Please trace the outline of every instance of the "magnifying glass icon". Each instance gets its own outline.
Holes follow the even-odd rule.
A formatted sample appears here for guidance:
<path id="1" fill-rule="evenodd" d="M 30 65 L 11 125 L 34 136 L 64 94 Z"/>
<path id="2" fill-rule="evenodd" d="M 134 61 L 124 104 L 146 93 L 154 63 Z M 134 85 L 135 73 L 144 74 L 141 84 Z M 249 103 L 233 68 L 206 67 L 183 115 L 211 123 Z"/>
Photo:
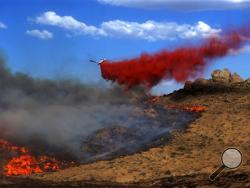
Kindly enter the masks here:
<path id="1" fill-rule="evenodd" d="M 234 148 L 227 148 L 223 153 L 221 158 L 222 164 L 217 170 L 210 175 L 210 178 L 212 181 L 215 180 L 218 175 L 226 168 L 233 169 L 237 168 L 241 165 L 242 161 L 242 154 L 238 149 Z"/>

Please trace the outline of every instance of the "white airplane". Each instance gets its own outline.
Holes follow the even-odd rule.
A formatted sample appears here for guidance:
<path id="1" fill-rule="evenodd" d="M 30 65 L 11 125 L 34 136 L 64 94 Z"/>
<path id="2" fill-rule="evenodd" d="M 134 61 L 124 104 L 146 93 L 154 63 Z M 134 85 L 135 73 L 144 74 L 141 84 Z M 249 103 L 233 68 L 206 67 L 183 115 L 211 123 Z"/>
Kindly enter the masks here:
<path id="1" fill-rule="evenodd" d="M 95 63 L 99 65 L 103 63 L 105 61 L 106 61 L 105 57 L 104 59 L 102 59 L 98 62 L 94 60 L 90 59 L 89 61 Z"/>

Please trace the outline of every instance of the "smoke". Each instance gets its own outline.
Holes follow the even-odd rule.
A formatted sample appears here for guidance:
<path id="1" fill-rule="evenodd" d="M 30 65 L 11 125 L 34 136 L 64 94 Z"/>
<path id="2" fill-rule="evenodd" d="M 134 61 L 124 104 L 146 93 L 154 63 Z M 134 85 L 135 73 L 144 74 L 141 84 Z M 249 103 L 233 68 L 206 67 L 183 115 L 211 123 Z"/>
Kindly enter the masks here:
<path id="1" fill-rule="evenodd" d="M 126 93 L 118 87 L 106 88 L 99 85 L 90 85 L 84 84 L 78 81 L 68 80 L 57 80 L 35 79 L 23 73 L 13 73 L 5 67 L 4 58 L 0 58 L 0 124 L 1 136 L 21 145 L 32 147 L 35 151 L 46 152 L 50 153 L 56 150 L 77 156 L 78 154 L 81 142 L 84 137 L 103 127 L 113 124 L 120 121 L 123 114 L 130 115 L 136 104 L 137 98 L 143 99 L 146 95 L 139 89 Z M 44 148 L 34 148 L 39 146 Z"/>
<path id="2" fill-rule="evenodd" d="M 13 73 L 5 67 L 4 59 L 0 58 L 0 137 L 8 140 L 18 145 L 26 147 L 36 155 L 50 155 L 68 160 L 74 160 L 82 162 L 87 162 L 100 159 L 105 159 L 134 152 L 146 147 L 150 147 L 154 143 L 158 143 L 157 139 L 162 135 L 166 136 L 172 131 L 178 129 L 182 129 L 190 122 L 196 118 L 195 114 L 181 112 L 152 105 L 146 102 L 148 98 L 143 88 L 135 88 L 129 92 L 125 92 L 121 87 L 117 86 L 110 88 L 106 88 L 99 85 L 90 85 L 84 84 L 78 81 L 68 80 L 57 80 L 35 79 L 25 74 L 19 73 Z"/>
<path id="3" fill-rule="evenodd" d="M 206 66 L 212 59 L 223 57 L 227 55 L 232 51 L 240 49 L 250 38 L 250 27 L 244 27 L 226 32 L 220 36 L 213 36 L 204 41 L 200 46 L 188 46 L 175 49 L 177 50 L 171 51 L 163 50 L 154 54 L 149 54 L 145 53 L 136 58 L 117 61 L 105 61 L 100 65 L 103 78 L 124 86 L 128 89 L 139 85 L 143 85 L 147 88 L 150 88 L 156 85 L 164 79 L 173 79 L 179 82 L 183 82 L 191 77 L 195 77 L 203 71 Z"/>

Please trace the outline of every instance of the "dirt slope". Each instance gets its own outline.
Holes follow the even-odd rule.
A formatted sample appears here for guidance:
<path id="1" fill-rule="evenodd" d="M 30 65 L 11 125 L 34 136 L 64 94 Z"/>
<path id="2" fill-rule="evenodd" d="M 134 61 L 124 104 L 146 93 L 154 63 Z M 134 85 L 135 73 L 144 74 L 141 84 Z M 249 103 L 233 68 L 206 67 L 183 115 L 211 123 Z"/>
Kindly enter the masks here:
<path id="1" fill-rule="evenodd" d="M 241 167 L 234 171 L 243 175 L 241 177 L 247 176 L 246 180 L 243 180 L 237 183 L 244 183 L 244 186 L 250 186 L 250 129 L 250 91 L 236 92 L 229 92 L 206 94 L 200 94 L 184 95 L 177 100 L 172 96 L 161 97 L 157 102 L 169 104 L 202 104 L 207 106 L 207 110 L 201 114 L 203 115 L 190 125 L 186 132 L 176 132 L 170 144 L 160 148 L 153 148 L 148 151 L 128 156 L 122 157 L 109 161 L 101 161 L 90 164 L 80 166 L 53 173 L 36 176 L 32 177 L 41 180 L 58 182 L 85 181 L 92 181 L 96 182 L 101 181 L 128 184 L 128 183 L 151 182 L 156 179 L 172 178 L 180 176 L 193 176 L 197 174 L 197 178 L 201 181 L 206 181 L 209 175 L 221 164 L 220 160 L 220 156 L 224 149 L 233 146 L 239 148 L 242 152 L 244 156 L 244 160 Z M 230 181 L 233 185 L 236 182 L 231 179 Z M 196 180 L 193 177 L 193 184 Z"/>

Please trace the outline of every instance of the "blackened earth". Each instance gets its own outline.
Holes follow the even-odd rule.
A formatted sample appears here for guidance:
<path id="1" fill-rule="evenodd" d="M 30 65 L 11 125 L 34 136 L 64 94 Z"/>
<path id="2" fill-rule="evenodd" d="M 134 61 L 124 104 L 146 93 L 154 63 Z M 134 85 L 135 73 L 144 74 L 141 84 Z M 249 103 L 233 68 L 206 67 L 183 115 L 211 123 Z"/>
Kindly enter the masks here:
<path id="1" fill-rule="evenodd" d="M 120 156 L 134 153 L 139 151 L 143 151 L 148 149 L 152 147 L 163 145 L 167 143 L 171 137 L 171 132 L 176 130 L 183 131 L 187 126 L 189 124 L 197 118 L 199 114 L 174 109 L 170 109 L 164 106 L 160 105 L 142 105 L 127 117 L 125 113 L 122 122 L 113 122 L 114 125 L 106 126 L 96 131 L 86 138 L 84 140 L 82 144 L 81 150 L 82 154 L 82 162 L 90 162 L 98 160 L 107 159 L 111 159 Z"/>

